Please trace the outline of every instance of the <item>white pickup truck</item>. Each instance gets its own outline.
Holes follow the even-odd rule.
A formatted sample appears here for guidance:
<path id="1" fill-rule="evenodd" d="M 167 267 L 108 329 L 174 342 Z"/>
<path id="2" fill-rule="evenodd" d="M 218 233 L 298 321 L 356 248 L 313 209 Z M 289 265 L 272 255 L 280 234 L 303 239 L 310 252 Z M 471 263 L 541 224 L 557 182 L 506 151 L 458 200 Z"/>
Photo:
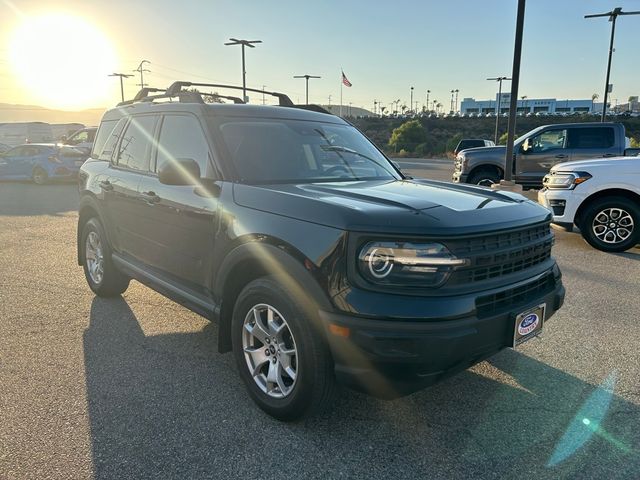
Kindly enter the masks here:
<path id="1" fill-rule="evenodd" d="M 553 223 L 570 230 L 575 226 L 579 228 L 582 235 L 589 244 L 600 250 L 610 252 L 620 252 L 630 249 L 640 242 L 640 157 L 619 157 L 556 164 L 543 179 L 543 189 L 538 192 L 538 202 L 553 211 Z"/>

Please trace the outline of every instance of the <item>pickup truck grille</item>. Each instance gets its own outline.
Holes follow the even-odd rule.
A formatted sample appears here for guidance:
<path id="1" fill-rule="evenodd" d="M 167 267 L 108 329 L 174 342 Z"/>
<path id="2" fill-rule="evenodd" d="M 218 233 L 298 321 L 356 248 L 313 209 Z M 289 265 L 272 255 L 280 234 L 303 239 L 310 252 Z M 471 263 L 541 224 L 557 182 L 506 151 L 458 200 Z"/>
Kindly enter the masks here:
<path id="1" fill-rule="evenodd" d="M 448 281 L 447 286 L 463 285 L 496 278 L 505 275 L 522 271 L 544 262 L 551 257 L 551 250 L 554 240 L 549 223 L 543 225 L 483 236 L 445 242 L 450 251 L 458 258 L 470 258 L 470 265 L 453 272 Z"/>

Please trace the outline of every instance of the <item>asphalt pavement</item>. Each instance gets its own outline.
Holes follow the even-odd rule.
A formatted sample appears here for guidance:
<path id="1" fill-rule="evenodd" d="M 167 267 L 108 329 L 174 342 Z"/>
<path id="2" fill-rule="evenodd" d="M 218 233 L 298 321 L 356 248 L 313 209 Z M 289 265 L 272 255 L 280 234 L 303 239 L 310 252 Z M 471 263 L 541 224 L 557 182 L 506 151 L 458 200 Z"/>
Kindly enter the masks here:
<path id="1" fill-rule="evenodd" d="M 621 254 L 606 254 L 590 248 L 577 233 L 558 232 L 554 251 L 563 272 L 567 294 L 565 306 L 547 323 L 542 337 L 496 356 L 433 387 L 396 401 L 381 401 L 347 390 L 340 391 L 334 408 L 322 416 L 291 424 L 276 422 L 256 408 L 246 394 L 230 354 L 216 353 L 216 326 L 135 282 L 122 297 L 107 300 L 93 297 L 76 262 L 77 193 L 73 185 L 38 186 L 0 182 L 0 479 L 126 479 L 252 478 L 519 479 L 640 479 L 640 248 Z M 400 160 L 412 175 L 446 180 L 452 166 L 445 161 Z"/>

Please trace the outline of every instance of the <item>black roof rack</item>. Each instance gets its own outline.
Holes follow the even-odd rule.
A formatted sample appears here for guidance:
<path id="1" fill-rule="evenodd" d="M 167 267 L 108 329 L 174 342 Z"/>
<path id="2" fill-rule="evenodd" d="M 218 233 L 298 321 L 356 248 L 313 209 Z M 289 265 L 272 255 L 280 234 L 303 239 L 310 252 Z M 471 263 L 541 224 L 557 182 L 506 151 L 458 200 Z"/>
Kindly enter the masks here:
<path id="1" fill-rule="evenodd" d="M 176 81 L 165 89 L 149 87 L 142 88 L 133 99 L 118 103 L 118 106 L 128 105 L 139 102 L 152 102 L 157 99 L 170 98 L 178 98 L 180 102 L 187 103 L 205 103 L 201 96 L 207 96 L 230 100 L 237 104 L 245 104 L 243 100 L 237 97 L 218 94 L 217 92 L 212 93 L 200 92 L 196 90 L 191 91 L 182 89 L 185 87 L 201 87 L 224 88 L 238 90 L 243 90 L 243 87 L 233 85 L 201 83 L 182 81 Z M 251 92 L 269 95 L 278 98 L 279 106 L 291 107 L 328 114 L 332 113 L 317 105 L 297 105 L 293 103 L 289 97 L 285 94 L 277 92 L 267 91 L 250 88 L 244 90 Z M 149 95 L 152 93 L 158 93 L 155 95 Z"/>

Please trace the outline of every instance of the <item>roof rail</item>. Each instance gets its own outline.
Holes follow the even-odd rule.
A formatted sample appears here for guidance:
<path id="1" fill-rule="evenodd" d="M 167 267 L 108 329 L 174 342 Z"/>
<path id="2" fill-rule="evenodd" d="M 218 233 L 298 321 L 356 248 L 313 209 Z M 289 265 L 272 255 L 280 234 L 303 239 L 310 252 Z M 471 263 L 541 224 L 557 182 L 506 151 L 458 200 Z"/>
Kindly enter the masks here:
<path id="1" fill-rule="evenodd" d="M 117 106 L 121 106 L 130 104 L 141 101 L 146 98 L 149 98 L 149 93 L 161 92 L 165 92 L 165 89 L 150 87 L 144 87 L 135 95 L 133 99 L 124 101 L 118 103 Z"/>
<path id="2" fill-rule="evenodd" d="M 166 96 L 174 96 L 184 87 L 202 87 L 225 88 L 239 90 L 243 90 L 243 87 L 231 85 L 218 84 L 200 83 L 181 81 L 175 81 L 166 91 Z M 295 105 L 286 94 L 250 88 L 244 88 L 244 90 L 256 93 L 264 94 L 276 97 L 279 101 L 279 105 L 284 106 L 291 107 Z"/>

